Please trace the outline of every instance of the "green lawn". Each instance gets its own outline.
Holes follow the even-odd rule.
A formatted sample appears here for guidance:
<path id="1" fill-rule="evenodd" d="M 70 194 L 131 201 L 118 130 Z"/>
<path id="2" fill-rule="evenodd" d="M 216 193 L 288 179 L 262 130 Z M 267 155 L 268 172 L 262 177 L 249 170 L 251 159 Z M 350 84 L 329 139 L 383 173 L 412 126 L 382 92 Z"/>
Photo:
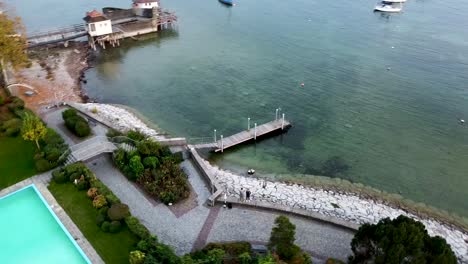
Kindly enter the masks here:
<path id="1" fill-rule="evenodd" d="M 35 146 L 33 142 L 25 141 L 20 136 L 12 138 L 13 137 L 6 137 L 0 136 L 0 189 L 7 187 L 36 174 L 35 166 L 34 162 Z"/>
<path id="2" fill-rule="evenodd" d="M 105 263 L 128 263 L 128 256 L 130 251 L 134 250 L 135 246 L 139 239 L 126 228 L 116 234 L 106 233 L 100 230 L 100 228 L 96 225 L 95 220 L 98 213 L 96 209 L 93 208 L 91 200 L 86 195 L 86 191 L 78 191 L 71 183 L 59 184 L 52 181 L 48 187 L 51 192 L 59 203 L 99 254 Z"/>

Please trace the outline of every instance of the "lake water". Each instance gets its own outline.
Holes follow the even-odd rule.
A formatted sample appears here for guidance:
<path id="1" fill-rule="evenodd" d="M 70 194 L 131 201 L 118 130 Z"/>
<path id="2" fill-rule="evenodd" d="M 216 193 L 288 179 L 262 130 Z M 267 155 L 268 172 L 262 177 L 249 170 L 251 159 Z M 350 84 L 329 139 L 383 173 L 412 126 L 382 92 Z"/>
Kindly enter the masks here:
<path id="1" fill-rule="evenodd" d="M 248 167 L 269 175 L 291 175 L 326 174 L 371 186 L 463 215 L 468 217 L 468 125 L 459 125 L 458 118 L 468 119 L 468 20 L 466 13 L 468 2 L 463 0 L 431 1 L 409 0 L 401 14 L 387 15 L 371 12 L 376 1 L 327 1 L 309 0 L 271 1 L 261 0 L 251 1 L 239 0 L 234 8 L 228 8 L 215 1 L 178 0 L 166 1 L 161 4 L 179 15 L 178 32 L 163 32 L 151 40 L 127 41 L 120 47 L 99 52 L 96 67 L 87 72 L 86 92 L 100 102 L 126 104 L 138 110 L 170 134 L 192 138 L 213 136 L 213 129 L 226 136 L 246 128 L 248 116 L 254 122 L 261 123 L 275 118 L 275 109 L 280 107 L 294 126 L 287 134 L 267 139 L 252 145 L 243 146 L 210 158 L 223 167 L 244 172 Z M 34 1 L 15 0 L 15 4 L 30 30 L 52 26 L 58 19 L 62 25 L 78 23 L 86 10 L 108 6 L 128 7 L 130 1 L 69 1 L 66 6 L 59 0 Z M 45 2 L 49 3 L 48 20 L 39 9 Z"/>

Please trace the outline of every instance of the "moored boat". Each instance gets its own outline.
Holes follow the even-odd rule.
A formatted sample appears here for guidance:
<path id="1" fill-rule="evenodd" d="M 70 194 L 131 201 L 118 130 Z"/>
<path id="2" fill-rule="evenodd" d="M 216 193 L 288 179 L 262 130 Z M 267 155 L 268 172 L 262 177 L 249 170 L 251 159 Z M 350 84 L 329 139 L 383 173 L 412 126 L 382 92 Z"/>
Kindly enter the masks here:
<path id="1" fill-rule="evenodd" d="M 400 12 L 402 9 L 401 3 L 400 5 L 394 5 L 390 4 L 385 1 L 381 3 L 383 4 L 377 5 L 374 9 L 374 11 L 383 12 L 388 12 L 392 13 Z"/>
<path id="2" fill-rule="evenodd" d="M 227 5 L 232 6 L 233 4 L 233 0 L 218 0 L 219 2 L 224 4 Z"/>

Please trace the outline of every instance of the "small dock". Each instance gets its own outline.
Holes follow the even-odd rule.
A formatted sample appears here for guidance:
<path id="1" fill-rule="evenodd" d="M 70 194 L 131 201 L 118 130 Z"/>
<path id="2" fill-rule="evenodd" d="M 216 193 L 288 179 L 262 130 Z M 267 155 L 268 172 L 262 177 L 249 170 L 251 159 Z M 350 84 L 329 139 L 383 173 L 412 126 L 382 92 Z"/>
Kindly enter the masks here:
<path id="1" fill-rule="evenodd" d="M 223 152 L 224 150 L 246 142 L 248 141 L 255 140 L 259 137 L 265 136 L 265 135 L 277 132 L 285 132 L 291 127 L 291 123 L 283 118 L 275 120 L 269 122 L 243 131 L 233 135 L 225 138 L 221 134 L 221 139 L 215 141 L 211 143 L 200 144 L 194 145 L 194 148 L 199 149 L 210 149 L 216 152 Z"/>

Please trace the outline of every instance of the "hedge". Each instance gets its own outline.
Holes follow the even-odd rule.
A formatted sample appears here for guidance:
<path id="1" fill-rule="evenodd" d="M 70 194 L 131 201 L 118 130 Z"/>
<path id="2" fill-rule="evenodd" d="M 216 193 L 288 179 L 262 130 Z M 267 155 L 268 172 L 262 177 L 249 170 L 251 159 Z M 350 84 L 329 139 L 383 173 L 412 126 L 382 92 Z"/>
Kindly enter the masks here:
<path id="1" fill-rule="evenodd" d="M 82 116 L 78 115 L 77 111 L 74 109 L 68 109 L 63 112 L 62 113 L 62 117 L 65 122 L 65 126 L 73 133 L 79 137 L 85 137 L 91 134 L 91 128 L 90 128 L 88 123 Z"/>

